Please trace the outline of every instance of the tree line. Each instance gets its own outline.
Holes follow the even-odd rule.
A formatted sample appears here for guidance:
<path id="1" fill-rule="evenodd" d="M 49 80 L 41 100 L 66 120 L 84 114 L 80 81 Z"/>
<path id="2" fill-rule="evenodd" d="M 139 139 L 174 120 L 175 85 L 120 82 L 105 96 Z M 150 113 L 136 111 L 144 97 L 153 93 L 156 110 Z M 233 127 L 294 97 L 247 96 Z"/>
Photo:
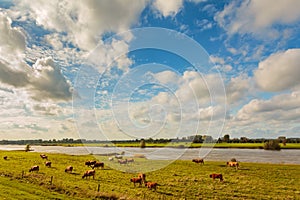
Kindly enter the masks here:
<path id="1" fill-rule="evenodd" d="M 222 142 L 229 143 L 265 143 L 271 140 L 276 140 L 280 143 L 300 143 L 300 138 L 287 138 L 283 136 L 273 139 L 258 138 L 254 139 L 249 138 L 245 137 L 236 138 L 232 138 L 227 134 L 222 137 L 216 139 L 211 136 L 204 135 L 200 135 L 188 136 L 180 138 L 175 138 L 171 139 L 161 138 L 157 139 L 149 138 L 142 139 L 146 143 L 160 143 L 179 142 L 202 143 L 224 143 Z M 59 139 L 45 140 L 41 139 L 25 140 L 1 140 L 0 145 L 11 144 L 24 145 L 28 144 L 35 145 L 49 145 L 70 144 L 93 143 L 107 143 L 108 141 L 79 139 L 65 138 L 63 139 Z M 118 144 L 121 143 L 140 143 L 141 139 L 137 139 L 133 140 L 117 140 L 109 141 L 110 142 Z"/>

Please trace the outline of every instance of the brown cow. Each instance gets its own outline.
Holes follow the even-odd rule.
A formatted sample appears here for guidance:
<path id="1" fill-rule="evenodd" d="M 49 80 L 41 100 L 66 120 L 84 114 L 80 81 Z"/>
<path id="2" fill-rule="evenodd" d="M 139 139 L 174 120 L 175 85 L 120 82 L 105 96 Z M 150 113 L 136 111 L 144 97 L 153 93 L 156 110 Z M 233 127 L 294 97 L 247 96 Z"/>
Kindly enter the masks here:
<path id="1" fill-rule="evenodd" d="M 44 154 L 40 154 L 40 157 L 43 159 L 49 159 L 47 158 L 49 157 Z"/>
<path id="2" fill-rule="evenodd" d="M 130 181 L 134 183 L 134 187 L 135 187 L 135 184 L 138 183 L 139 183 L 140 187 L 142 184 L 142 180 L 143 182 L 142 178 L 138 177 L 139 178 L 131 178 Z"/>
<path id="3" fill-rule="evenodd" d="M 216 178 L 219 179 L 221 180 L 219 181 L 223 181 L 223 178 L 222 174 L 210 174 L 210 179 L 211 177 L 214 181 Z"/>
<path id="4" fill-rule="evenodd" d="M 95 176 L 95 170 L 88 170 L 83 174 L 82 178 L 83 178 L 87 177 L 85 178 L 92 176 L 93 176 L 93 180 Z"/>
<path id="5" fill-rule="evenodd" d="M 3 158 L 4 160 L 8 160 L 6 159 L 9 157 L 5 156 Z"/>
<path id="6" fill-rule="evenodd" d="M 202 159 L 192 159 L 192 162 L 204 164 L 204 160 Z"/>
<path id="7" fill-rule="evenodd" d="M 51 167 L 51 163 L 52 164 L 50 161 L 46 161 L 45 164 L 45 166 L 50 167 Z"/>
<path id="8" fill-rule="evenodd" d="M 85 164 L 86 165 L 90 167 L 96 163 L 96 161 L 93 161 L 89 160 L 91 161 L 86 161 Z"/>
<path id="9" fill-rule="evenodd" d="M 104 163 L 102 162 L 96 162 L 92 167 L 92 169 L 101 167 L 103 170 L 104 166 Z"/>
<path id="10" fill-rule="evenodd" d="M 127 159 L 123 160 L 119 159 L 118 162 L 121 164 L 119 165 L 123 164 L 127 164 Z"/>
<path id="11" fill-rule="evenodd" d="M 134 161 L 134 159 L 132 158 L 126 159 L 127 161 L 127 163 L 133 163 Z"/>
<path id="12" fill-rule="evenodd" d="M 147 188 L 156 190 L 158 184 L 155 182 L 146 182 L 145 185 Z"/>
<path id="13" fill-rule="evenodd" d="M 73 170 L 73 166 L 68 166 L 65 170 L 65 172 L 70 172 L 71 174 Z"/>
<path id="14" fill-rule="evenodd" d="M 138 178 L 141 178 L 144 184 L 146 183 L 146 175 L 142 173 L 140 173 L 139 175 L 138 173 Z"/>
<path id="15" fill-rule="evenodd" d="M 232 167 L 236 167 L 237 170 L 239 167 L 239 163 L 237 162 L 230 162 L 232 161 L 228 162 L 227 163 L 226 162 L 227 166 Z"/>
<path id="16" fill-rule="evenodd" d="M 39 166 L 37 165 L 33 166 L 29 169 L 29 172 L 36 171 L 38 172 L 39 170 Z"/>

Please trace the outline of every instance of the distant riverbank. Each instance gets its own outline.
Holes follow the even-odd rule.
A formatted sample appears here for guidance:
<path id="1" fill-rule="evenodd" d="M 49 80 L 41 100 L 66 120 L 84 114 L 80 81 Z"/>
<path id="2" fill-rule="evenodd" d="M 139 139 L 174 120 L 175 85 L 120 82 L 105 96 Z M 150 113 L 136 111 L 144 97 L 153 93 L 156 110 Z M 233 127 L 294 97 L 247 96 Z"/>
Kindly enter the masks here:
<path id="1" fill-rule="evenodd" d="M 249 149 L 263 149 L 264 145 L 264 143 L 215 143 L 217 144 L 211 143 L 195 143 L 175 142 L 171 142 L 169 143 L 146 143 L 146 148 L 159 148 L 163 147 L 172 148 L 206 148 L 204 147 L 211 148 L 230 148 Z M 98 147 L 132 147 L 137 148 L 135 147 L 140 147 L 140 145 L 141 144 L 132 142 L 132 143 L 126 142 L 128 143 L 114 143 L 109 142 L 105 143 L 87 143 L 81 144 L 83 143 L 63 144 L 43 144 L 40 146 L 57 146 L 74 147 L 79 146 Z M 286 145 L 280 144 L 282 150 L 283 149 L 299 149 L 300 151 L 300 143 L 287 143 Z"/>

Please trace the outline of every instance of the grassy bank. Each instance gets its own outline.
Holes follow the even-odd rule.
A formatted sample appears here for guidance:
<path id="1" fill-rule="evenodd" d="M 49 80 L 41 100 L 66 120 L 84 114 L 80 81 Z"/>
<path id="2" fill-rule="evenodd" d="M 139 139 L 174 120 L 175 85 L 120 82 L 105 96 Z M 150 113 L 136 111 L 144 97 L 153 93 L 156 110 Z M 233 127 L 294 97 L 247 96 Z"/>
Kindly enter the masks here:
<path id="1" fill-rule="evenodd" d="M 172 142 L 168 143 L 146 143 L 146 147 L 153 148 L 158 147 L 162 147 L 181 148 L 181 147 L 186 148 L 186 147 L 191 148 L 212 147 L 217 148 L 238 148 L 259 149 L 263 149 L 264 143 L 220 143 L 214 144 L 206 143 L 204 144 L 200 143 L 196 143 L 176 142 Z M 114 143 L 107 142 L 109 143 L 97 143 L 77 144 L 65 144 L 61 146 L 82 146 L 84 145 L 89 146 L 110 147 L 115 147 L 113 146 L 121 147 L 140 147 L 140 143 L 136 142 L 118 143 Z M 300 149 L 300 143 L 287 143 L 286 145 L 280 144 L 282 149 Z"/>
<path id="2" fill-rule="evenodd" d="M 102 157 L 98 158 L 106 163 L 105 169 L 96 169 L 96 175 L 95 180 L 86 180 L 81 178 L 83 172 L 89 168 L 84 165 L 85 160 L 95 159 L 92 155 L 82 156 L 76 156 L 60 154 L 47 154 L 53 166 L 50 168 L 44 166 L 45 160 L 41 159 L 38 153 L 31 152 L 11 151 L 0 151 L 1 160 L 0 163 L 0 199 L 92 199 L 97 197 L 101 199 L 199 199 L 293 199 L 300 199 L 300 165 L 284 165 L 270 164 L 242 163 L 239 170 L 226 167 L 225 162 L 207 162 L 203 165 L 196 164 L 189 161 L 176 161 L 159 170 L 146 173 L 148 180 L 159 183 L 157 191 L 151 191 L 144 187 L 135 187 L 130 183 L 129 179 L 137 174 L 128 173 L 134 168 L 138 168 L 142 166 L 153 167 L 157 162 L 144 159 L 136 159 L 134 163 L 123 167 L 124 172 L 107 167 L 107 157 Z M 208 175 L 212 173 L 222 173 L 224 177 L 224 182 L 210 179 Z M 33 165 L 40 165 L 40 170 L 38 173 L 34 172 L 29 173 L 28 170 Z M 72 165 L 74 168 L 74 173 L 70 174 L 64 172 L 66 165 Z M 120 167 L 114 160 L 111 166 Z M 4 155 L 8 156 L 8 160 L 1 159 Z M 100 183 L 100 192 L 96 191 Z M 52 176 L 52 185 L 50 182 Z"/>

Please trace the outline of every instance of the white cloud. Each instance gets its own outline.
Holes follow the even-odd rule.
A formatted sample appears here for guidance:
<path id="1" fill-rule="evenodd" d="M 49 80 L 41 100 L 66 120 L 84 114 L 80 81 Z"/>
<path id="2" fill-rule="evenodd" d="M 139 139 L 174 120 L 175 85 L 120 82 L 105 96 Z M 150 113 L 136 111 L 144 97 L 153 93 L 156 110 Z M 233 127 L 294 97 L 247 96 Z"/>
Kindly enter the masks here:
<path id="1" fill-rule="evenodd" d="M 300 75 L 300 49 L 290 49 L 284 52 L 279 52 L 271 55 L 267 58 L 259 63 L 258 69 L 254 71 L 255 80 L 259 87 L 265 91 L 270 91 L 274 92 L 276 91 L 280 91 L 293 88 L 300 84 L 299 73 Z"/>
<path id="2" fill-rule="evenodd" d="M 153 6 L 165 17 L 169 17 L 168 16 L 174 17 L 182 8 L 183 4 L 183 0 L 156 0 L 153 2 Z"/>
<path id="3" fill-rule="evenodd" d="M 288 94 L 282 94 L 275 96 L 269 100 L 261 100 L 255 99 L 251 101 L 247 104 L 242 107 L 238 112 L 235 119 L 242 122 L 243 121 L 247 123 L 271 122 L 273 121 L 286 123 L 286 122 L 294 120 L 299 121 L 300 115 L 300 108 L 299 104 L 300 100 L 300 91 L 296 91 Z"/>
<path id="4" fill-rule="evenodd" d="M 11 27 L 12 21 L 9 17 L 8 18 L 6 13 L 1 12 L 1 9 L 0 12 L 0 44 L 1 48 L 0 49 L 0 61 L 8 62 L 14 64 L 19 63 L 19 60 L 23 58 L 25 49 L 26 43 L 25 35 L 24 34 L 20 28 L 12 27 L 12 25 Z"/>
<path id="5" fill-rule="evenodd" d="M 250 33 L 261 37 L 268 38 L 277 38 L 281 33 L 276 30 L 273 26 L 277 24 L 282 25 L 289 25 L 294 23 L 300 19 L 300 14 L 299 9 L 300 5 L 300 1 L 296 0 L 289 0 L 285 1 L 277 0 L 263 0 L 265 1 L 257 0 L 250 0 L 246 1 L 243 1 L 239 6 L 236 1 L 229 4 L 230 5 L 225 6 L 223 10 L 215 15 L 215 19 L 219 24 L 222 27 L 230 34 L 240 33 L 241 34 Z"/>
<path id="6" fill-rule="evenodd" d="M 67 33 L 70 41 L 76 46 L 83 50 L 92 50 L 100 40 L 103 33 L 110 32 L 121 32 L 127 30 L 135 23 L 136 23 L 139 15 L 146 5 L 146 1 L 124 0 L 112 0 L 108 1 L 86 0 L 75 1 L 63 0 L 55 0 L 46 4 L 41 0 L 34 1 L 26 0 L 24 1 L 18 1 L 14 9 L 20 12 L 21 16 L 27 15 L 30 19 L 36 21 L 37 24 L 48 30 L 53 30 L 60 33 Z"/>

